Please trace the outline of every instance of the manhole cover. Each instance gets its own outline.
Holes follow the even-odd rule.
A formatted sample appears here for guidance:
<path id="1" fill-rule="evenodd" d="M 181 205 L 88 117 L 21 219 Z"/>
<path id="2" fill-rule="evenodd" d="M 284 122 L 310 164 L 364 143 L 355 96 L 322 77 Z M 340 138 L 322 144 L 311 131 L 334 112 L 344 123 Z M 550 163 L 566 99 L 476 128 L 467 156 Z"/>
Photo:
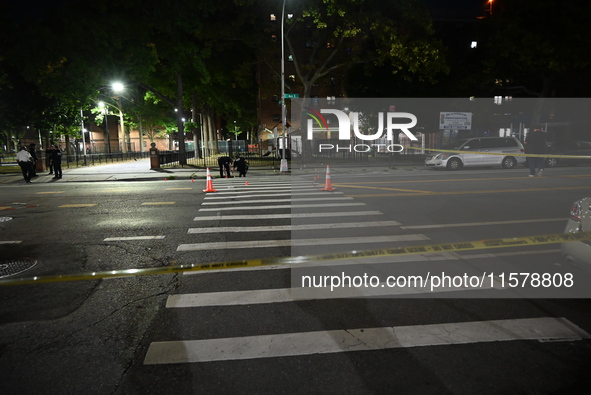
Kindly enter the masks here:
<path id="1" fill-rule="evenodd" d="M 0 217 L 0 222 L 5 222 L 9 221 L 13 219 L 12 217 Z"/>
<path id="2" fill-rule="evenodd" d="M 37 262 L 36 260 L 28 258 L 24 258 L 22 259 L 6 261 L 0 261 L 0 278 L 15 275 L 23 272 L 35 266 Z"/>

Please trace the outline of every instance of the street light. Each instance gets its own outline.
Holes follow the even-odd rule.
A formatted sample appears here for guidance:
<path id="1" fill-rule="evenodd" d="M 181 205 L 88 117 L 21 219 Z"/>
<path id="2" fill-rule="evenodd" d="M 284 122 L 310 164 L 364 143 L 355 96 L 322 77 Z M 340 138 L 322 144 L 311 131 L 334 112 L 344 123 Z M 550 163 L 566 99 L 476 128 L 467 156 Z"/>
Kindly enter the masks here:
<path id="1" fill-rule="evenodd" d="M 282 149 L 283 151 L 282 158 L 280 164 L 280 172 L 288 172 L 288 165 L 285 153 L 286 140 L 285 139 L 287 135 L 286 131 L 287 125 L 287 113 L 285 101 L 285 70 L 284 47 L 284 30 L 285 12 L 285 8 L 286 0 L 283 0 L 282 12 L 281 21 L 281 103 L 282 121 L 283 141 L 283 145 Z"/>
<path id="2" fill-rule="evenodd" d="M 118 94 L 124 90 L 124 85 L 120 82 L 114 82 L 111 86 L 114 93 L 117 94 L 115 97 L 117 101 L 117 105 L 119 112 L 120 123 L 121 133 L 123 139 L 122 150 L 123 154 L 128 152 L 124 123 L 121 98 Z"/>

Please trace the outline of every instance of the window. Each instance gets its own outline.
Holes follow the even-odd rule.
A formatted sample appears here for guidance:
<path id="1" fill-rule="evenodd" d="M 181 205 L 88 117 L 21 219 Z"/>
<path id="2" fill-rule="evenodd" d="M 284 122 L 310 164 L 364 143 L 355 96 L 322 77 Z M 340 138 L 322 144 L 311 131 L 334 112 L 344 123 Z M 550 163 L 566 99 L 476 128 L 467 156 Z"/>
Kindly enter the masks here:
<path id="1" fill-rule="evenodd" d="M 462 147 L 462 150 L 476 150 L 480 148 L 480 140 L 478 139 L 468 140 Z"/>

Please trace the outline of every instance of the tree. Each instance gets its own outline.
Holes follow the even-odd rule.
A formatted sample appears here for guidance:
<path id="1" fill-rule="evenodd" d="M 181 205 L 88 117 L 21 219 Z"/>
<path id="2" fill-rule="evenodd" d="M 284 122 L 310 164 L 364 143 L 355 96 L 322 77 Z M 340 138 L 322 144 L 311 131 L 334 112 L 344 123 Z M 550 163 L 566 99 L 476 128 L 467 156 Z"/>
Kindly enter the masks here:
<path id="1" fill-rule="evenodd" d="M 432 80 L 436 74 L 445 70 L 440 44 L 432 38 L 432 30 L 428 14 L 418 1 L 341 0 L 303 1 L 292 3 L 288 12 L 294 12 L 294 18 L 286 20 L 285 41 L 288 53 L 293 59 L 296 75 L 296 81 L 292 82 L 303 87 L 303 98 L 310 98 L 313 85 L 337 72 L 343 75 L 356 64 L 388 65 L 392 73 L 400 74 L 402 78 L 416 77 L 421 80 Z"/>
<path id="2" fill-rule="evenodd" d="M 495 12 L 487 21 L 487 36 L 490 37 L 488 44 L 484 75 L 488 77 L 489 84 L 502 92 L 533 97 L 547 97 L 554 95 L 566 97 L 579 96 L 588 96 L 589 82 L 589 73 L 591 69 L 591 57 L 587 49 L 591 46 L 591 27 L 587 22 L 587 17 L 591 11 L 591 3 L 583 1 L 568 1 L 570 2 L 522 0 L 517 2 L 502 1 L 495 5 Z"/>

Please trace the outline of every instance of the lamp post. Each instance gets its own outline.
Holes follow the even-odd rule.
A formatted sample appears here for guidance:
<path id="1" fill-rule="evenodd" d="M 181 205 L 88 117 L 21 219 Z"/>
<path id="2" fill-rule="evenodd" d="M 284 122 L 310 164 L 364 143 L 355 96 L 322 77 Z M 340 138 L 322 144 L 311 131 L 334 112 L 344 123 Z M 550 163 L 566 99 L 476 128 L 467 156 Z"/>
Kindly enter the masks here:
<path id="1" fill-rule="evenodd" d="M 286 121 L 287 113 L 285 101 L 285 70 L 284 47 L 284 31 L 285 9 L 286 0 L 283 0 L 281 20 L 281 111 L 283 139 L 282 155 L 280 165 L 280 172 L 288 172 L 288 165 L 285 153 L 285 148 L 286 142 L 285 138 L 287 134 L 286 131 L 287 119 Z"/>
<path id="2" fill-rule="evenodd" d="M 122 152 L 127 154 L 128 150 L 127 141 L 125 131 L 123 115 L 122 108 L 122 104 L 120 95 L 116 95 L 115 98 L 117 102 L 117 107 L 119 111 L 120 125 L 122 140 L 123 140 L 122 145 Z M 114 93 L 118 94 L 124 90 L 124 85 L 119 82 L 114 82 L 111 86 Z"/>
<path id="3" fill-rule="evenodd" d="M 87 165 L 86 148 L 85 131 L 84 124 L 84 118 L 83 109 L 81 109 L 81 130 L 82 138 L 83 150 L 84 166 L 86 166 Z"/>

